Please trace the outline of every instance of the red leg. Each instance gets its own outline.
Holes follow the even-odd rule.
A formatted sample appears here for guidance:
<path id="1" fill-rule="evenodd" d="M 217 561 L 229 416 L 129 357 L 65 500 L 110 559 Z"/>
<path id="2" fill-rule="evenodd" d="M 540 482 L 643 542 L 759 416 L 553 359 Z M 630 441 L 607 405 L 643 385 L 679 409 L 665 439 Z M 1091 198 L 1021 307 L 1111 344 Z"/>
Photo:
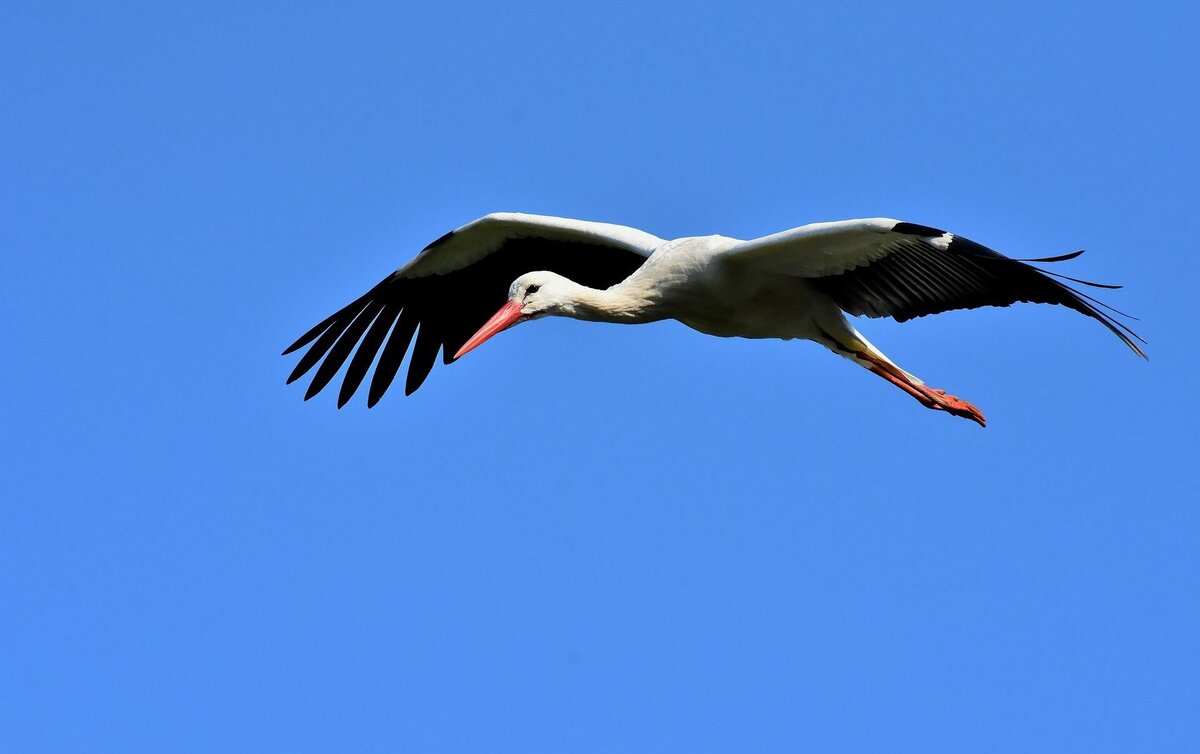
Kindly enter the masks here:
<path id="1" fill-rule="evenodd" d="M 980 410 L 971 404 L 947 393 L 921 384 L 914 384 L 897 368 L 872 354 L 860 352 L 856 355 L 861 359 L 870 363 L 870 371 L 891 382 L 911 395 L 928 408 L 946 411 L 954 415 L 973 420 L 981 426 L 986 426 L 986 421 Z"/>

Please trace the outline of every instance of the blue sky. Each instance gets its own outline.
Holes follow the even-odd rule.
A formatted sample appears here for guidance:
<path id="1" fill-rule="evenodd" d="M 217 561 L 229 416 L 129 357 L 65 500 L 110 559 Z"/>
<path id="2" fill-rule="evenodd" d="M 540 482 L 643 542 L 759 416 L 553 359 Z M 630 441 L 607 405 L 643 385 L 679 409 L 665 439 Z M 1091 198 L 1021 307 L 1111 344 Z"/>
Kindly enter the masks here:
<path id="1" fill-rule="evenodd" d="M 25 4 L 5 10 L 0 28 L 0 236 L 5 350 L 0 543 L 0 751 L 1196 751 L 1200 745 L 1200 515 L 1195 499 L 1195 350 L 1197 53 L 1195 4 L 661 4 L 516 4 Z M 405 398 L 396 390 L 369 413 L 361 397 L 339 413 L 332 390 L 305 404 L 279 350 L 446 230 L 497 209 L 629 223 L 666 237 L 718 233 L 749 238 L 812 221 L 883 215 L 948 228 L 1017 257 L 1089 249 L 1066 273 L 1127 285 L 1105 299 L 1140 316 L 1152 360 L 1140 362 L 1095 322 L 1050 306 L 961 312 L 913 322 L 861 321 L 861 330 L 906 368 L 982 407 L 988 429 L 922 409 L 896 389 L 811 344 L 713 340 L 669 322 L 635 328 L 546 320 L 505 333 Z"/>

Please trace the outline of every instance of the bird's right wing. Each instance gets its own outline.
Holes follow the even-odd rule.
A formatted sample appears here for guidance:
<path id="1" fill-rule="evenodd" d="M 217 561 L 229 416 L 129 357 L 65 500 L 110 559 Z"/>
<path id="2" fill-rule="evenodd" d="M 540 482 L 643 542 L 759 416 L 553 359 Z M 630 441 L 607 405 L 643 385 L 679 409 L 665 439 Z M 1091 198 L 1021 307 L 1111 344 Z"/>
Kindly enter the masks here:
<path id="1" fill-rule="evenodd" d="M 635 271 L 663 240 L 634 228 L 555 217 L 498 212 L 479 219 L 442 236 L 362 296 L 316 325 L 284 350 L 285 354 L 310 346 L 287 380 L 290 384 L 321 363 L 305 395 L 306 400 L 322 390 L 350 358 L 338 398 L 339 408 L 354 394 L 380 353 L 368 395 L 368 406 L 373 406 L 390 386 L 416 334 L 406 381 L 406 395 L 415 391 L 429 374 L 441 349 L 445 363 L 452 363 L 454 353 L 505 302 L 510 284 L 528 271 L 552 271 L 592 288 L 606 288 L 619 283 Z"/>
<path id="2" fill-rule="evenodd" d="M 1137 354 L 1146 357 L 1135 340 L 1145 342 L 1132 330 L 1097 307 L 1115 309 L 1053 278 L 1057 277 L 1093 287 L 1119 288 L 1085 281 L 1034 268 L 1024 262 L 1057 262 L 1077 257 L 1081 252 L 1033 260 L 1015 260 L 960 236 L 931 227 L 885 218 L 869 218 L 807 225 L 765 237 L 733 244 L 723 254 L 733 266 L 751 266 L 757 271 L 809 279 L 815 288 L 830 297 L 848 314 L 892 318 L 901 321 L 945 311 L 990 306 L 1007 306 L 1019 301 L 1064 305 L 1101 322 Z"/>

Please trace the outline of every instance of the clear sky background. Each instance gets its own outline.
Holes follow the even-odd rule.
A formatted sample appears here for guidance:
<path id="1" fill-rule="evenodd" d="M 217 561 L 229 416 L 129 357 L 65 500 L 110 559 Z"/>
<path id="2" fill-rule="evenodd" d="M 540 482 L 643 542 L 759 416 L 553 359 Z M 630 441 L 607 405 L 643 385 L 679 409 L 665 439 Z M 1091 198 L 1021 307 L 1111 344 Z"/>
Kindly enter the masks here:
<path id="1" fill-rule="evenodd" d="M 0 312 L 6 325 L 0 381 L 0 748 L 3 752 L 1200 751 L 1200 511 L 1196 491 L 1197 65 L 1195 3 L 694 4 L 344 3 L 304 6 L 240 3 L 18 3 L 0 13 Z M 636 328 L 546 320 L 505 333 L 405 398 L 395 390 L 369 413 L 362 395 L 339 413 L 332 390 L 305 404 L 280 349 L 448 229 L 498 209 L 628 223 L 666 237 L 715 233 L 749 238 L 812 221 L 883 215 L 948 228 L 1017 257 L 1090 250 L 1062 272 L 1127 285 L 1105 299 L 1140 316 L 1151 360 L 1139 361 L 1099 325 L 1064 309 L 1031 306 L 954 313 L 915 322 L 859 321 L 860 329 L 903 366 L 983 408 L 989 428 L 925 410 L 893 387 L 812 344 L 715 340 L 669 322 Z"/>

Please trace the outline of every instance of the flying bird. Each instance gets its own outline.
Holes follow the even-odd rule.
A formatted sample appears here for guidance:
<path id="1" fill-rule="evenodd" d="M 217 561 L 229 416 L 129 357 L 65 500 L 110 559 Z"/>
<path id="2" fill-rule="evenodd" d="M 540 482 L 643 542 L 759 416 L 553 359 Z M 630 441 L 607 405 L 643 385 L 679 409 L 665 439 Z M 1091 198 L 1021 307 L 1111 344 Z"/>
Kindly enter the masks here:
<path id="1" fill-rule="evenodd" d="M 748 241 L 715 235 L 667 240 L 626 226 L 528 214 L 494 212 L 444 235 L 357 299 L 314 326 L 286 349 L 284 355 L 308 346 L 286 382 L 291 383 L 318 367 L 304 397 L 308 400 L 327 386 L 349 359 L 339 393 L 338 408 L 348 403 L 375 363 L 366 404 L 374 406 L 389 387 L 412 343 L 404 393 L 411 394 L 425 381 L 440 352 L 448 365 L 505 329 L 541 317 L 560 316 L 589 321 L 634 324 L 673 319 L 703 333 L 723 337 L 802 339 L 814 341 L 890 382 L 927 407 L 986 424 L 983 414 L 972 404 L 934 388 L 893 362 L 854 328 L 845 316 L 891 317 L 898 321 L 954 310 L 1028 302 L 1064 305 L 1100 322 L 1140 357 L 1139 335 L 1104 310 L 1127 316 L 1059 280 L 1103 288 L 1116 288 L 1040 270 L 1028 264 L 1060 262 L 1077 257 L 1082 251 L 1044 258 L 1015 260 L 958 235 L 932 227 L 880 217 L 811 224 Z"/>

